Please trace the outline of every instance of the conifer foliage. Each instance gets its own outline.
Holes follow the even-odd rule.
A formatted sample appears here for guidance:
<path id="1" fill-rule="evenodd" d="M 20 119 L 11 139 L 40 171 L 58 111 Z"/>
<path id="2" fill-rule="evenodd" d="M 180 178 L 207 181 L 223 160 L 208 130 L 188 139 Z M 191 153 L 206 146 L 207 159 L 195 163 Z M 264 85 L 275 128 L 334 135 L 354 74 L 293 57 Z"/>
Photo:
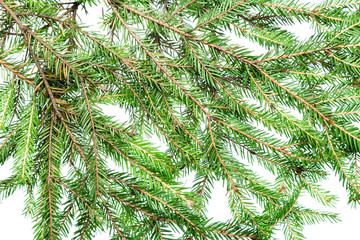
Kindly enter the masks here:
<path id="1" fill-rule="evenodd" d="M 299 197 L 306 192 L 325 206 L 331 206 L 337 198 L 321 187 L 321 181 L 333 171 L 347 190 L 350 205 L 358 205 L 360 198 L 359 166 L 360 136 L 359 124 L 360 44 L 360 2 L 347 0 L 327 0 L 320 4 L 303 4 L 293 0 L 105 0 L 80 0 L 73 2 L 54 0 L 0 0 L 0 64 L 1 70 L 0 107 L 0 164 L 12 161 L 12 176 L 0 181 L 0 198 L 4 199 L 19 189 L 26 192 L 25 213 L 34 220 L 34 239 L 65 239 L 75 227 L 74 239 L 92 239 L 96 232 L 108 231 L 113 239 L 186 239 L 190 240 L 205 239 L 272 239 L 277 231 L 283 231 L 287 239 L 303 239 L 302 230 L 304 225 L 339 220 L 336 214 L 321 211 L 302 204 Z M 228 205 L 232 214 L 232 220 L 221 222 L 206 218 L 206 209 L 215 181 L 222 181 L 227 191 Z M 104 7 L 99 31 L 89 31 L 86 26 L 87 18 L 78 18 L 78 12 L 100 5 Z M 310 23 L 315 34 L 304 41 L 283 27 L 297 22 Z M 267 50 L 266 54 L 256 55 L 240 42 L 229 42 L 234 36 L 246 38 Z M 113 105 L 128 112 L 129 119 L 119 120 L 102 112 L 103 105 Z M 180 179 L 188 174 L 196 174 L 192 187 L 184 188 Z M 255 166 L 259 165 L 274 175 L 274 182 L 264 178 Z M 154 146 L 151 137 L 156 134 L 166 146 L 165 152 Z"/>

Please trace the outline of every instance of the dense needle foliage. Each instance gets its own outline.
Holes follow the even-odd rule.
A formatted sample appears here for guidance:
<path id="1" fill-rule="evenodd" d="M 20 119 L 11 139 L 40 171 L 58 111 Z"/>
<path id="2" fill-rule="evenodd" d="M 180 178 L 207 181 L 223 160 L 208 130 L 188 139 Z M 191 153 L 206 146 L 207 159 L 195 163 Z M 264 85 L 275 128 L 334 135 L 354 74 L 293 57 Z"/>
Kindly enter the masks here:
<path id="1" fill-rule="evenodd" d="M 328 0 L 319 5 L 301 4 L 293 0 L 105 0 L 82 0 L 71 2 L 56 0 L 0 0 L 0 65 L 1 69 L 0 108 L 0 164 L 12 161 L 12 176 L 0 182 L 0 200 L 8 197 L 16 190 L 22 189 L 27 192 L 24 213 L 33 217 L 35 239 L 65 239 L 71 226 L 75 227 L 75 239 L 91 239 L 97 231 L 110 231 L 112 239 L 253 239 L 271 239 L 277 230 L 283 231 L 288 239 L 303 239 L 301 229 L 306 224 L 337 220 L 336 214 L 314 210 L 298 201 L 300 195 L 306 192 L 327 207 L 337 199 L 319 185 L 332 170 L 347 190 L 349 203 L 356 205 L 360 200 L 359 163 L 357 155 L 360 151 L 359 110 L 360 58 L 360 2 L 347 0 Z M 226 222 L 211 221 L 206 216 L 206 205 L 211 195 L 214 182 L 219 180 L 226 186 L 228 202 L 233 218 Z M 86 30 L 86 18 L 78 18 L 77 13 L 103 4 L 103 16 L 99 21 L 102 29 L 96 32 Z M 292 33 L 283 29 L 296 22 L 310 23 L 315 34 L 307 40 L 301 41 Z M 256 55 L 240 43 L 230 44 L 230 38 L 235 36 L 252 40 L 267 50 L 266 54 Z M 126 111 L 130 119 L 121 121 L 105 114 L 101 108 L 110 104 Z M 262 166 L 277 178 L 273 183 L 265 179 L 253 164 Z M 191 188 L 182 187 L 180 179 L 190 173 L 196 176 Z M 151 145 L 154 134 L 168 147 L 165 152 Z M 115 171 L 111 163 L 118 165 Z"/>

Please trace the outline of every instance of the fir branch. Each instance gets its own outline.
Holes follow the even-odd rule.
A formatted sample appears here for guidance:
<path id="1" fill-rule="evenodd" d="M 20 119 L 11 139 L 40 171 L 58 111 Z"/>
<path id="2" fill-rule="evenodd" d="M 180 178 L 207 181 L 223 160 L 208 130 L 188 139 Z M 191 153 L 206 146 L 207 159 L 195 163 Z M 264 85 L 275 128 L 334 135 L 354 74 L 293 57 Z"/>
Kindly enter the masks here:
<path id="1" fill-rule="evenodd" d="M 219 18 L 220 18 L 229 12 L 235 9 L 242 4 L 248 1 L 246 0 L 244 1 L 240 1 L 236 4 L 230 8 L 218 15 L 207 21 L 203 23 L 202 23 L 194 28 L 194 30 L 199 29 L 197 28 L 201 28 L 206 25 Z"/>
<path id="2" fill-rule="evenodd" d="M 119 239 L 169 239 L 177 228 L 181 229 L 179 239 L 265 239 L 273 237 L 276 228 L 280 223 L 287 238 L 303 238 L 302 227 L 306 224 L 337 220 L 336 215 L 300 207 L 300 194 L 303 188 L 324 206 L 331 205 L 336 197 L 323 190 L 319 182 L 327 176 L 326 167 L 334 171 L 349 193 L 349 202 L 358 204 L 360 197 L 358 162 L 358 152 L 360 148 L 358 98 L 359 76 L 358 39 L 355 33 L 359 27 L 356 12 L 360 3 L 356 1 L 326 1 L 314 7 L 292 1 L 281 2 L 224 0 L 220 1 L 105 1 L 101 25 L 107 33 L 87 30 L 78 15 L 101 6 L 99 1 L 53 3 L 48 0 L 10 2 L 0 0 L 0 65 L 3 81 L 0 91 L 0 165 L 10 162 L 14 175 L 0 182 L 1 199 L 5 199 L 18 189 L 26 187 L 25 212 L 34 219 L 34 239 L 61 239 L 67 237 L 75 219 L 75 239 L 89 239 L 99 231 L 108 231 Z M 226 183 L 232 220 L 210 223 L 206 215 L 206 203 L 213 193 L 213 183 L 219 180 Z M 290 31 L 282 27 L 296 22 L 309 22 L 317 29 L 307 41 L 301 41 Z M 229 42 L 229 33 L 259 44 L 270 51 L 261 55 L 253 54 L 249 46 Z M 245 165 L 246 159 L 250 165 L 257 163 L 276 177 L 276 184 L 265 181 L 261 170 Z M 118 119 L 100 109 L 109 103 L 127 114 Z M 180 177 L 192 173 L 197 177 L 191 187 L 181 186 Z M 161 139 L 164 149 L 153 146 L 154 134 Z M 112 169 L 106 160 L 119 164 L 123 172 Z M 263 207 L 258 214 L 257 206 Z"/>
<path id="3" fill-rule="evenodd" d="M 23 80 L 27 83 L 34 87 L 35 85 L 35 83 L 27 78 L 27 77 L 22 74 L 12 67 L 10 64 L 5 61 L 1 59 L 0 60 L 0 64 L 6 68 L 10 71 L 15 75 L 22 79 Z"/>

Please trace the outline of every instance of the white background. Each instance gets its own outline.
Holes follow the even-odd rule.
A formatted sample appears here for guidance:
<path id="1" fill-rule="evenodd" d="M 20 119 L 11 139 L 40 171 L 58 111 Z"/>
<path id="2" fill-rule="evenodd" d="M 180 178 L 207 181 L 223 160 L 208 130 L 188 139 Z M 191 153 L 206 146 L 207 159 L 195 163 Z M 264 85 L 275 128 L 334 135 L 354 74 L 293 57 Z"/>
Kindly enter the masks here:
<path id="1" fill-rule="evenodd" d="M 332 224 L 330 223 L 324 223 L 315 225 L 305 226 L 303 233 L 308 240 L 334 240 L 349 239 L 353 240 L 360 239 L 358 232 L 360 225 L 360 210 L 350 208 L 347 204 L 347 194 L 335 176 L 330 176 L 328 181 L 323 184 L 324 188 L 339 196 L 339 201 L 336 205 L 336 208 L 325 208 L 306 195 L 302 195 L 300 199 L 301 203 L 305 206 L 309 206 L 315 209 L 320 209 L 340 213 L 342 222 Z M 33 239 L 31 218 L 25 218 L 22 214 L 24 202 L 24 192 L 18 190 L 9 198 L 0 202 L 0 240 L 29 240 Z M 226 220 L 230 218 L 230 212 L 227 206 L 227 201 L 225 195 L 225 190 L 220 183 L 216 183 L 213 191 L 213 195 L 208 207 L 208 216 L 214 218 L 214 220 Z M 313 31 L 310 29 L 310 25 L 304 24 L 297 24 L 287 29 L 296 33 L 299 37 L 304 39 L 312 35 Z M 90 11 L 88 16 L 81 15 L 82 21 L 89 25 L 96 24 L 101 16 L 101 7 Z M 10 169 L 12 162 L 10 159 L 6 164 L 0 167 L 0 179 L 3 179 L 11 175 Z M 242 44 L 258 53 L 262 53 L 263 49 L 245 40 L 240 40 Z M 104 240 L 109 239 L 107 233 L 100 233 L 94 237 L 94 240 Z M 186 185 L 191 184 L 191 176 L 184 181 Z M 284 239 L 283 235 L 279 233 L 276 237 L 280 240 Z M 105 111 L 114 114 L 113 110 L 106 108 Z M 236 37 L 231 36 L 234 42 L 240 41 Z M 120 119 L 125 117 L 119 112 L 117 116 Z M 322 2 L 319 0 L 313 0 L 312 3 L 317 3 Z M 265 171 L 263 175 L 269 175 Z M 301 2 L 309 2 L 305 0 Z"/>

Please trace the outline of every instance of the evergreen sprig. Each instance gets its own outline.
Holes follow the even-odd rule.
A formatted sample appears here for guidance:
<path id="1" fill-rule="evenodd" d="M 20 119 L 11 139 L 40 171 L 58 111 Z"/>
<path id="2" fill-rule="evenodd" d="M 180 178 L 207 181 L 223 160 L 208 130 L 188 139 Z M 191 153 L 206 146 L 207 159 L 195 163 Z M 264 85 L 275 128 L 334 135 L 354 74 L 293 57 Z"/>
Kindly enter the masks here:
<path id="1" fill-rule="evenodd" d="M 30 215 L 34 222 L 34 239 L 63 239 L 69 235 L 70 227 L 75 227 L 75 239 L 91 239 L 97 231 L 109 231 L 112 239 L 272 239 L 277 230 L 282 230 L 287 239 L 303 239 L 303 225 L 338 220 L 337 214 L 320 211 L 301 205 L 300 196 L 306 192 L 325 206 L 332 206 L 337 199 L 319 184 L 333 170 L 348 192 L 349 203 L 357 205 L 360 200 L 359 164 L 360 138 L 359 124 L 360 48 L 359 1 L 327 0 L 320 4 L 302 4 L 295 0 L 217 0 L 211 1 L 189 0 L 109 0 L 102 2 L 95 0 L 65 2 L 57 0 L 26 0 L 12 1 L 0 0 L 0 63 L 1 71 L 0 106 L 0 165 L 13 159 L 12 176 L 0 181 L 0 195 L 3 200 L 19 188 L 27 191 L 24 213 Z M 226 222 L 214 221 L 206 217 L 206 205 L 211 196 L 214 182 L 220 180 L 226 188 L 229 207 L 233 218 Z M 101 5 L 105 8 L 99 31 L 87 31 L 86 20 L 76 17 L 80 11 Z M 304 41 L 283 28 L 297 22 L 310 22 L 315 34 Z M 243 45 L 230 43 L 229 35 L 246 38 L 268 51 L 258 56 Z M 103 105 L 112 105 L 127 112 L 129 119 L 120 121 L 104 113 Z M 261 171 L 251 170 L 253 164 L 262 166 L 276 177 L 274 182 L 264 179 Z M 196 174 L 191 188 L 182 187 L 181 178 L 190 173 Z M 153 145 L 151 138 L 156 134 L 167 148 L 164 152 Z"/>

